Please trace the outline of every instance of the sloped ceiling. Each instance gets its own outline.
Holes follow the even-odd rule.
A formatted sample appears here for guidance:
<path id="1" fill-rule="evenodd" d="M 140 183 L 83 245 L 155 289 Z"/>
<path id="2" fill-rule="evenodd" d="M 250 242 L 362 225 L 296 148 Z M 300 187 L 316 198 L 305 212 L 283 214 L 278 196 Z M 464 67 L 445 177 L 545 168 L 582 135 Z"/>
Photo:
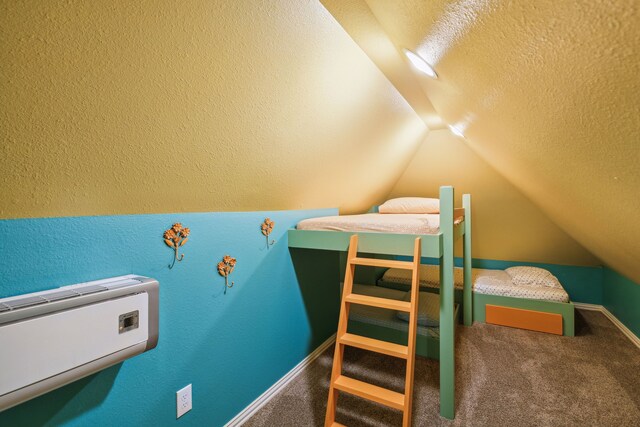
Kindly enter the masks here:
<path id="1" fill-rule="evenodd" d="M 212 211 L 230 211 L 340 207 L 343 212 L 364 211 L 388 194 L 428 132 L 424 121 L 321 4 L 315 0 L 247 1 L 199 1 L 176 3 L 141 0 L 133 2 L 0 2 L 0 156 L 2 160 L 0 218 Z"/>
<path id="2" fill-rule="evenodd" d="M 533 203 L 466 144 L 464 140 L 454 135 L 446 128 L 429 132 L 409 165 L 390 193 L 389 198 L 410 196 L 437 197 L 440 185 L 446 184 L 454 186 L 457 206 L 461 206 L 462 193 L 472 194 L 473 226 L 472 250 L 474 258 L 483 259 L 536 262 L 556 264 L 595 266 L 603 263 L 556 225 Z M 462 254 L 462 246 L 460 241 L 456 252 Z"/>
<path id="3" fill-rule="evenodd" d="M 461 0 L 457 1 L 386 0 L 365 0 L 371 11 L 397 49 L 412 49 L 433 65 L 439 75 L 439 80 L 419 77 L 422 89 L 444 121 L 464 130 L 467 144 L 547 214 L 550 219 L 612 268 L 636 281 L 640 281 L 640 221 L 636 219 L 640 206 L 640 8 L 635 0 L 583 1 L 561 2 L 552 0 L 520 1 Z"/>
<path id="4" fill-rule="evenodd" d="M 345 29 L 349 35 L 368 56 L 407 101 L 418 115 L 431 130 L 442 128 L 445 126 L 441 118 L 422 89 L 419 77 L 406 65 L 405 60 L 376 18 L 367 4 L 364 0 L 322 0 L 322 3 Z"/>

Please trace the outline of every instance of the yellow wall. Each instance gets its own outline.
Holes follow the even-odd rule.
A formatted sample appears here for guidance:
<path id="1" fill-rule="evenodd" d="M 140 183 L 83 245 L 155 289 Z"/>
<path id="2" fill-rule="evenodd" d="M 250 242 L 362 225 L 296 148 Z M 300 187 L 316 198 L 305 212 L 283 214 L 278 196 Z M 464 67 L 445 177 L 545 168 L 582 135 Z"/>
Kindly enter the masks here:
<path id="1" fill-rule="evenodd" d="M 26 4 L 3 0 L 0 4 L 0 152 L 2 159 L 0 218 L 165 212 L 318 208 L 339 206 L 344 212 L 365 209 L 389 192 L 427 131 L 421 119 L 319 2 L 294 0 L 273 2 L 221 1 L 156 2 L 151 0 L 102 2 L 33 2 Z"/>
<path id="2" fill-rule="evenodd" d="M 463 193 L 470 193 L 472 197 L 473 223 L 473 257 L 485 259 L 542 262 L 576 265 L 598 265 L 599 261 L 579 244 L 548 219 L 544 213 L 507 180 L 475 153 L 464 140 L 453 135 L 447 130 L 437 130 L 429 133 L 413 160 L 392 191 L 390 197 L 417 196 L 438 197 L 438 187 L 444 184 L 452 184 L 455 188 L 458 207 Z"/>

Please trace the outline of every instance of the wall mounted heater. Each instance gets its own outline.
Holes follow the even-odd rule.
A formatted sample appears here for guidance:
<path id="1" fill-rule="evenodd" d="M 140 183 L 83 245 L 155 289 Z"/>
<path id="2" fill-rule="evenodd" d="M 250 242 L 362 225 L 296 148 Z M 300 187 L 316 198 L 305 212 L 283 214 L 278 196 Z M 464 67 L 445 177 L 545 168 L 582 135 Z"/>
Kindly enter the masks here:
<path id="1" fill-rule="evenodd" d="M 151 349 L 157 345 L 158 335 L 158 301 L 159 283 L 154 279 L 133 275 L 112 278 L 67 286 L 52 290 L 13 297 L 0 299 L 0 412 L 11 407 Z"/>

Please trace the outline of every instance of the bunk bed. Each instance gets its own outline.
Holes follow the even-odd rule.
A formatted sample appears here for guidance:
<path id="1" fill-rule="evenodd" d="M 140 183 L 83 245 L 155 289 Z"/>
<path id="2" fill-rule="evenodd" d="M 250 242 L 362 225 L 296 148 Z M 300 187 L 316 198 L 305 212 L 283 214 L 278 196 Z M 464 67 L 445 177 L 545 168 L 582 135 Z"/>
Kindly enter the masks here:
<path id="1" fill-rule="evenodd" d="M 427 336 L 425 339 L 437 342 L 440 365 L 440 412 L 443 417 L 453 419 L 455 412 L 454 400 L 455 382 L 455 356 L 454 351 L 456 316 L 457 311 L 454 301 L 454 242 L 461 238 L 463 242 L 463 279 L 462 301 L 463 321 L 465 325 L 471 325 L 473 321 L 472 309 L 471 256 L 471 196 L 467 194 L 463 195 L 463 208 L 454 209 L 454 189 L 450 186 L 440 187 L 439 202 L 438 226 L 428 230 L 425 234 L 413 233 L 409 227 L 400 227 L 401 232 L 365 231 L 345 231 L 288 229 L 288 244 L 290 248 L 320 249 L 344 252 L 348 250 L 351 235 L 357 234 L 359 241 L 358 251 L 365 253 L 392 256 L 412 256 L 415 237 L 420 237 L 422 257 L 439 259 L 440 279 L 438 336 Z M 389 328 L 383 325 L 377 325 L 381 330 L 393 335 Z M 364 318 L 356 319 L 356 323 L 367 323 Z"/>
<path id="2" fill-rule="evenodd" d="M 574 306 L 560 282 L 549 271 L 537 267 L 523 266 L 514 266 L 505 270 L 472 268 L 473 320 L 477 322 L 495 324 L 567 336 L 574 336 Z M 411 286 L 411 278 L 406 276 L 406 271 L 392 268 L 387 270 L 377 282 L 377 286 L 405 292 Z M 420 282 L 421 292 L 439 292 L 439 267 L 435 265 L 424 265 L 420 267 Z M 462 299 L 463 269 L 455 267 L 454 272 L 454 289 L 456 302 Z"/>
<path id="3" fill-rule="evenodd" d="M 351 308 L 349 320 L 349 333 L 380 339 L 402 345 L 406 344 L 408 340 L 408 330 L 409 324 L 406 316 L 401 316 L 402 312 L 366 306 L 356 306 Z M 426 309 L 430 312 L 434 309 L 439 312 L 439 299 L 437 294 L 421 291 L 418 304 L 419 320 L 417 328 L 416 347 L 416 354 L 425 357 L 440 360 L 439 344 L 440 334 L 438 316 L 429 316 Z M 401 301 L 407 301 L 408 292 L 375 285 L 354 284 L 354 292 L 358 294 Z M 454 304 L 454 324 L 459 323 L 459 304 Z M 429 322 L 428 319 L 435 317 L 435 322 Z"/>

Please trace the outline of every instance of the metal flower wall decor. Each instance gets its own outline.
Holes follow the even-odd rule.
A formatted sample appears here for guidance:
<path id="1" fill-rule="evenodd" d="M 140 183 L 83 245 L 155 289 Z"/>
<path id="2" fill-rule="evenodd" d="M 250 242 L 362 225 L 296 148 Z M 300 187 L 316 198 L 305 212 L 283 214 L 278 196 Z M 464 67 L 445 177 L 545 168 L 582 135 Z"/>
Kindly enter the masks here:
<path id="1" fill-rule="evenodd" d="M 225 288 L 224 292 L 226 295 L 227 288 L 230 288 L 234 286 L 233 280 L 229 286 L 228 276 L 233 272 L 236 264 L 236 259 L 228 255 L 225 255 L 222 261 L 217 264 L 217 269 L 219 274 L 225 278 Z"/>
<path id="2" fill-rule="evenodd" d="M 190 232 L 190 228 L 183 227 L 181 223 L 175 223 L 172 227 L 166 230 L 163 235 L 164 241 L 166 245 L 174 249 L 174 257 L 173 262 L 169 265 L 169 269 L 172 269 L 176 261 L 180 262 L 184 259 L 184 254 L 179 255 L 179 248 L 183 246 L 187 242 Z"/>
<path id="3" fill-rule="evenodd" d="M 261 230 L 262 234 L 266 237 L 267 250 L 271 245 L 275 244 L 275 240 L 269 240 L 269 236 L 273 230 L 275 223 L 269 218 L 265 218 L 264 222 L 261 225 Z"/>

